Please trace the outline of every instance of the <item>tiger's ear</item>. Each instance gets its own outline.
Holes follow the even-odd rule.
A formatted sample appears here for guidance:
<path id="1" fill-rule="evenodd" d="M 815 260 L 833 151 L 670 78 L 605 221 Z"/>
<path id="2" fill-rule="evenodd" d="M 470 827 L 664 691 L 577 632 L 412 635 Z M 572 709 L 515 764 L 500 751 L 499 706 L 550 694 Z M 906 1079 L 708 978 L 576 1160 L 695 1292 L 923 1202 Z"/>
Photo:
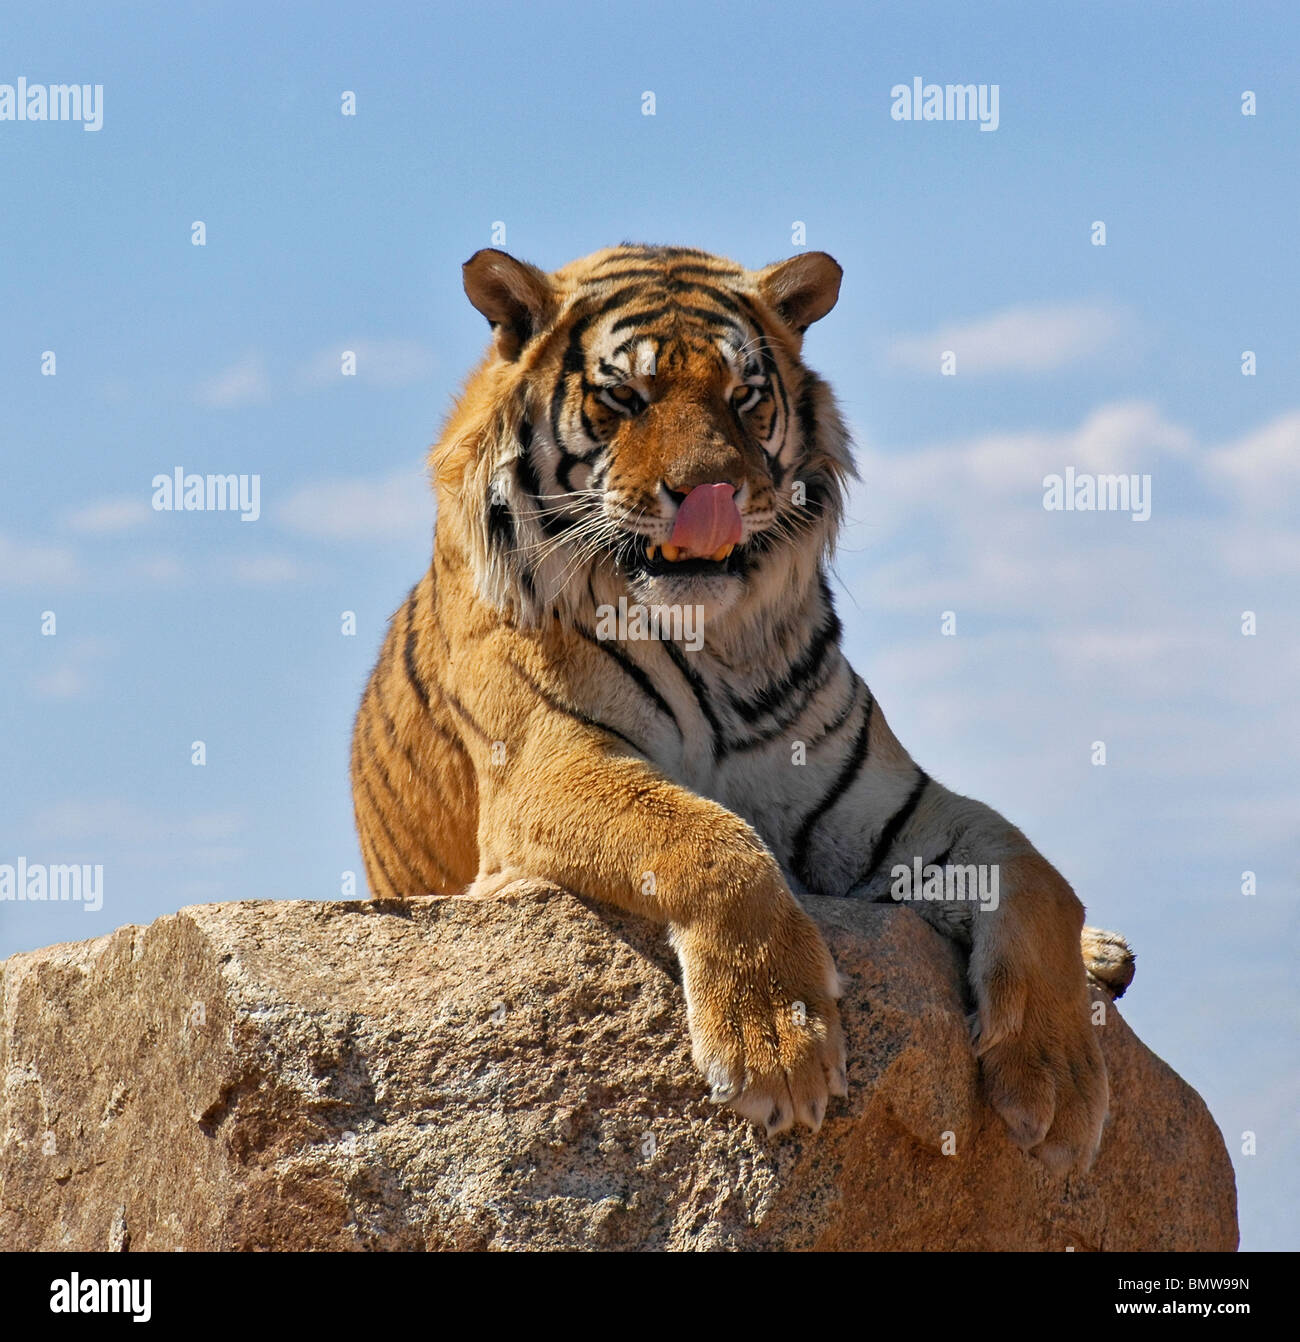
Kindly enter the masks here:
<path id="1" fill-rule="evenodd" d="M 825 252 L 816 251 L 798 255 L 788 260 L 770 265 L 759 272 L 760 289 L 768 303 L 775 309 L 785 322 L 801 335 L 813 323 L 825 316 L 834 306 L 837 300 L 843 271 L 839 264 Z"/>
<path id="2" fill-rule="evenodd" d="M 531 337 L 549 321 L 555 310 L 556 297 L 549 279 L 544 272 L 497 249 L 481 249 L 463 265 L 463 281 L 466 294 L 475 308 L 487 318 L 496 335 L 497 350 L 504 359 L 513 361 Z"/>

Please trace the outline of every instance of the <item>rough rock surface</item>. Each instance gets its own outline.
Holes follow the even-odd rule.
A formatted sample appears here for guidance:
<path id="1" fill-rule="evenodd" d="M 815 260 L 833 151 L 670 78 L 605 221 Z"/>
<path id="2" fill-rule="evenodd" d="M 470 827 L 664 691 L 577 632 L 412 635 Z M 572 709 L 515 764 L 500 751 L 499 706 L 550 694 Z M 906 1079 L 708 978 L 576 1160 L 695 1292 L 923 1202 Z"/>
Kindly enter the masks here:
<path id="1" fill-rule="evenodd" d="M 545 1249 L 1233 1249 L 1237 1243 L 1234 1176 L 1219 1132 L 1199 1097 L 1133 1035 L 1112 1006 L 1102 1033 L 1112 1081 L 1112 1119 L 1094 1172 L 1063 1184 L 1013 1147 L 977 1090 L 977 1067 L 966 1038 L 958 954 L 907 908 L 810 899 L 848 986 L 843 1004 L 850 1055 L 850 1100 L 834 1102 L 821 1135 L 769 1138 L 707 1101 L 689 1058 L 682 998 L 662 931 L 541 885 L 486 899 L 440 898 L 406 904 L 254 902 L 199 906 L 100 939 L 17 955 L 4 964 L 0 1051 L 0 1248 L 97 1249 Z"/>

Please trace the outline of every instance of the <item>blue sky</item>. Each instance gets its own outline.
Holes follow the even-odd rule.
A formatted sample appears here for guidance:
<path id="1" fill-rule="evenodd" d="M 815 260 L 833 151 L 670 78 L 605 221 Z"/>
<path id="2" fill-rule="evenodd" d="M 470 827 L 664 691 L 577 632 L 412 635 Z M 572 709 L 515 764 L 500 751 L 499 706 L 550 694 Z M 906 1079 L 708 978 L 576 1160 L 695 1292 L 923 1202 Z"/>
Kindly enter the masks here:
<path id="1" fill-rule="evenodd" d="M 0 814 L 0 861 L 103 863 L 103 909 L 0 903 L 0 954 L 146 921 L 189 902 L 252 897 L 335 898 L 343 870 L 359 870 L 346 777 L 350 718 L 389 614 L 427 563 L 433 504 L 422 482 L 423 454 L 486 333 L 460 291 L 459 264 L 503 222 L 507 249 L 549 268 L 619 239 L 697 244 L 756 265 L 793 253 L 793 223 L 846 267 L 840 306 L 809 335 L 807 356 L 835 385 L 855 432 L 861 472 L 838 565 L 849 648 L 907 747 L 932 774 L 1002 809 L 1068 874 L 1096 922 L 1124 930 L 1140 955 L 1124 1013 L 1149 1045 L 1201 1091 L 1224 1130 L 1238 1170 L 1244 1247 L 1298 1248 L 1297 865 L 1300 626 L 1300 251 L 1300 37 L 1286 5 L 667 5 L 418 7 L 25 7 L 6 16 L 0 83 L 102 83 L 104 128 L 0 121 L 0 619 L 0 735 L 7 779 Z M 1042 477 L 1067 468 L 1151 475 L 1152 518 L 1043 510 Z M 175 470 L 260 474 L 262 516 L 152 511 L 151 478 Z M 999 85 L 1000 126 L 892 120 L 890 88 L 912 80 Z M 341 351 L 357 352 L 357 376 L 340 376 Z"/>

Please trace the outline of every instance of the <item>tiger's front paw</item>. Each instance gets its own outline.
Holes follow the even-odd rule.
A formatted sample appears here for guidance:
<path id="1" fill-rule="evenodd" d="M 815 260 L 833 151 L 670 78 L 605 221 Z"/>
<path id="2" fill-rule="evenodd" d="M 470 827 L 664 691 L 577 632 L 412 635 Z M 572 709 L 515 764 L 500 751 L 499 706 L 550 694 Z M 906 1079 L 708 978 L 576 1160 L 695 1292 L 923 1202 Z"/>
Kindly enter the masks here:
<path id="1" fill-rule="evenodd" d="M 1000 964 L 974 984 L 979 1008 L 972 1020 L 972 1033 L 989 1101 L 1005 1121 L 1015 1144 L 1039 1158 L 1055 1174 L 1089 1170 L 1098 1150 L 1109 1103 L 1108 1079 L 1102 1052 L 1091 1023 L 1087 991 L 1082 982 L 1070 991 L 1027 970 L 1018 970 Z"/>
<path id="2" fill-rule="evenodd" d="M 787 893 L 762 939 L 748 940 L 742 928 L 725 931 L 695 927 L 679 929 L 674 938 L 681 961 L 694 1060 L 710 1085 L 712 1101 L 730 1106 L 774 1135 L 799 1122 L 816 1132 L 822 1124 L 830 1096 L 847 1094 L 845 1048 L 836 1000 L 840 994 L 838 975 L 822 937 L 808 916 Z"/>

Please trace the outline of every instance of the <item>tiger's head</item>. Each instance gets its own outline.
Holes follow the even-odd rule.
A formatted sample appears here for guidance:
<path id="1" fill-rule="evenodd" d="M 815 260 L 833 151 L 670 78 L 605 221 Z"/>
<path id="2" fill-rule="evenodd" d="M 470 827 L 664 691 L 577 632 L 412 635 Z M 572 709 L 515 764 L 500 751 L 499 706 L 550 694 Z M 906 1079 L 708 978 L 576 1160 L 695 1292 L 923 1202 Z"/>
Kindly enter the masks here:
<path id="1" fill-rule="evenodd" d="M 585 608 L 620 595 L 648 605 L 697 605 L 708 620 L 733 619 L 798 598 L 833 543 L 850 465 L 846 434 L 829 388 L 800 361 L 803 333 L 837 301 L 842 269 L 829 255 L 812 251 L 754 272 L 710 253 L 682 248 L 625 245 L 596 253 L 549 274 L 497 250 L 480 250 L 464 266 L 465 293 L 494 329 L 492 349 L 471 380 L 434 456 L 441 510 L 455 499 L 481 592 L 522 623 L 581 617 Z"/>

